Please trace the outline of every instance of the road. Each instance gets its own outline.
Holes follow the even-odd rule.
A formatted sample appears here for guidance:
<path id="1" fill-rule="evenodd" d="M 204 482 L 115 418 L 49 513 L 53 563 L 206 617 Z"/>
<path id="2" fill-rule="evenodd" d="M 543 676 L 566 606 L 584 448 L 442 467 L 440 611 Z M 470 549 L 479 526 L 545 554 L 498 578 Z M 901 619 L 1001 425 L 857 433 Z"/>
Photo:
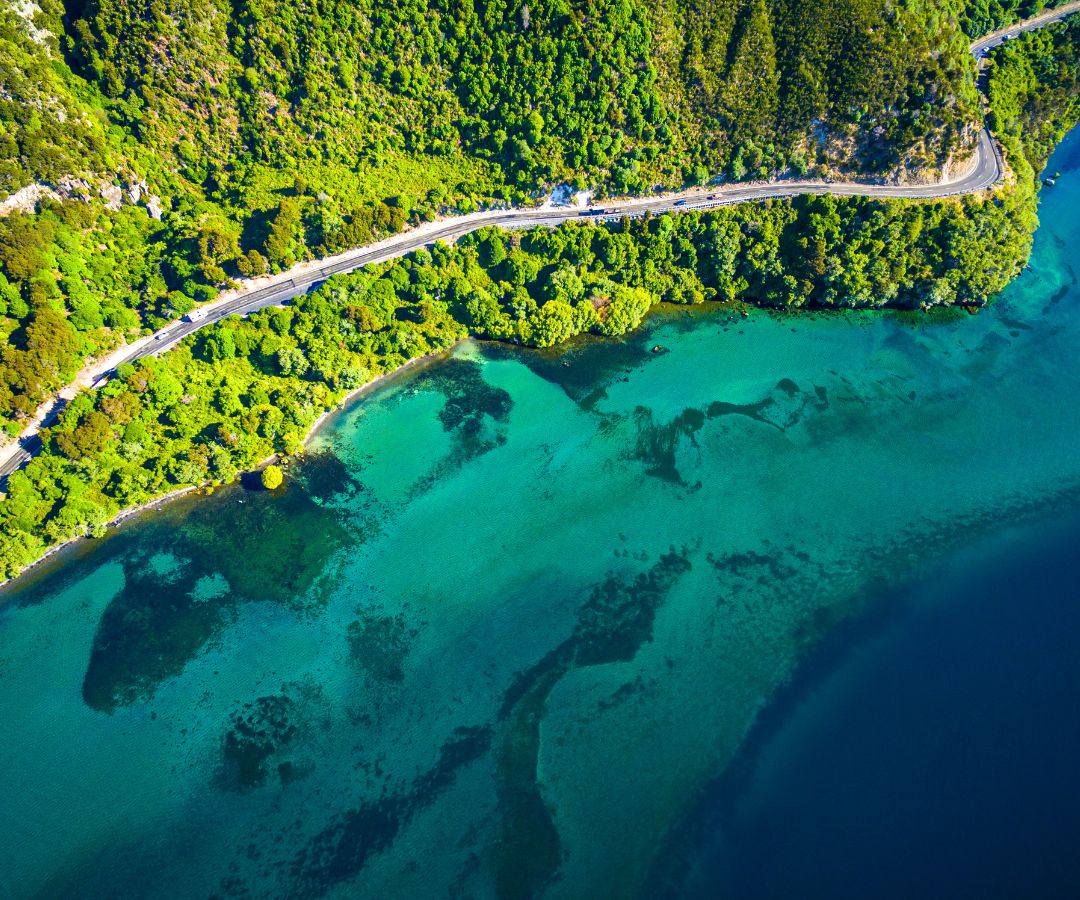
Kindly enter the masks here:
<path id="1" fill-rule="evenodd" d="M 196 331 L 231 315 L 246 315 L 259 309 L 282 304 L 313 289 L 331 276 L 398 257 L 441 240 L 451 242 L 482 227 L 495 226 L 510 229 L 557 225 L 569 221 L 606 221 L 659 213 L 712 209 L 733 204 L 810 194 L 888 198 L 934 199 L 986 190 L 1001 182 L 1004 169 L 1000 152 L 987 128 L 980 133 L 973 164 L 963 173 L 929 185 L 893 185 L 796 180 L 734 184 L 645 198 L 616 200 L 588 208 L 549 207 L 499 210 L 458 217 L 424 225 L 371 246 L 348 252 L 322 265 L 302 267 L 297 274 L 277 282 L 200 308 L 203 316 L 194 322 L 176 321 L 132 348 L 130 353 L 93 375 L 96 386 L 111 377 L 117 366 L 162 353 Z M 0 482 L 27 463 L 42 445 L 37 430 L 54 424 L 67 401 L 58 397 L 17 442 L 0 452 Z M 980 60 L 986 51 L 1019 32 L 1037 29 L 1080 10 L 1080 0 L 1075 1 L 979 39 L 970 46 Z"/>
<path id="2" fill-rule="evenodd" d="M 977 58 L 981 58 L 987 51 L 999 45 L 1009 38 L 1023 31 L 1031 31 L 1062 20 L 1080 10 L 1080 0 L 1073 0 L 1054 9 L 1048 10 L 1021 23 L 1016 23 L 1012 26 L 1000 29 L 983 36 L 971 44 L 971 51 Z"/>

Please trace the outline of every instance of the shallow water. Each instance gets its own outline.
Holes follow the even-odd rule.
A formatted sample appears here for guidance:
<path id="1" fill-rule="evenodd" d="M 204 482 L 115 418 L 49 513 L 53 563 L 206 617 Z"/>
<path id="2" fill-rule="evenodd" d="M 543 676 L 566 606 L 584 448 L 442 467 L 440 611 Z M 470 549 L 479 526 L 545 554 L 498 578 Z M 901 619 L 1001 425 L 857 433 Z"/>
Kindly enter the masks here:
<path id="1" fill-rule="evenodd" d="M 182 500 L 62 556 L 8 593 L 0 612 L 0 807 L 14 826 L 0 850 L 0 896 L 581 896 L 624 896 L 665 887 L 677 893 L 739 882 L 734 872 L 710 868 L 741 835 L 717 834 L 705 809 L 758 712 L 805 654 L 853 614 L 909 601 L 889 591 L 997 539 L 999 558 L 1030 529 L 1079 509 L 1080 290 L 1071 251 L 1080 238 L 1080 144 L 1074 134 L 1051 164 L 1066 175 L 1045 197 L 1033 269 L 980 315 L 729 315 L 669 310 L 625 343 L 585 343 L 560 356 L 465 344 L 451 359 L 405 376 L 335 418 L 278 494 L 226 489 L 209 498 Z M 739 759 L 748 795 L 763 776 Z"/>

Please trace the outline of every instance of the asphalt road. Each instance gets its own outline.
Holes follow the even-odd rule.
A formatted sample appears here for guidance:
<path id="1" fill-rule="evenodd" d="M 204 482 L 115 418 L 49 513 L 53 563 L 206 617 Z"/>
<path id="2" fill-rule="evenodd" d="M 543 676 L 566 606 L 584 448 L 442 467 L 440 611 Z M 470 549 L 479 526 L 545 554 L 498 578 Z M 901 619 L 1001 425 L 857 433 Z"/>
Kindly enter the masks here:
<path id="1" fill-rule="evenodd" d="M 422 233 L 406 232 L 375 250 L 360 249 L 326 266 L 318 268 L 284 282 L 252 291 L 207 309 L 207 316 L 194 322 L 175 322 L 156 333 L 154 342 L 135 349 L 117 365 L 161 353 L 195 331 L 234 314 L 245 315 L 262 308 L 279 305 L 314 288 L 332 276 L 401 256 L 422 247 L 431 247 L 439 240 L 451 242 L 482 227 L 521 228 L 558 225 L 568 221 L 605 221 L 658 213 L 708 209 L 768 198 L 787 198 L 805 194 L 825 194 L 887 198 L 931 199 L 975 192 L 994 186 L 1003 176 L 1002 160 L 987 129 L 980 134 L 975 167 L 961 178 L 941 183 L 902 186 L 798 180 L 719 186 L 710 191 L 698 190 L 653 198 L 616 201 L 587 208 L 559 208 L 503 210 L 461 221 L 447 220 L 442 227 Z"/>
<path id="2" fill-rule="evenodd" d="M 984 36 L 971 44 L 971 51 L 976 57 L 981 58 L 987 50 L 994 48 L 1022 31 L 1032 31 L 1051 23 L 1061 21 L 1073 13 L 1080 11 L 1080 0 L 1073 0 L 1054 9 L 1048 10 L 1021 23 L 1017 23 L 1009 27 L 1000 29 Z"/>
<path id="3" fill-rule="evenodd" d="M 522 228 L 557 225 L 571 220 L 604 221 L 667 212 L 708 209 L 769 198 L 787 198 L 805 194 L 825 194 L 887 198 L 932 199 L 977 192 L 994 186 L 1003 177 L 1003 163 L 999 149 L 986 128 L 980 133 L 974 168 L 958 178 L 926 185 L 893 185 L 827 182 L 814 180 L 787 180 L 764 183 L 728 185 L 649 198 L 612 201 L 586 209 L 574 208 L 510 209 L 448 220 L 429 230 L 406 232 L 371 249 L 361 248 L 289 279 L 206 307 L 204 317 L 192 322 L 177 321 L 157 332 L 150 341 L 132 350 L 117 366 L 162 353 L 196 331 L 231 315 L 245 315 L 263 308 L 280 305 L 315 288 L 329 277 L 400 256 L 440 240 L 451 242 L 482 227 Z M 1075 1 L 979 39 L 970 46 L 977 59 L 1018 32 L 1033 30 L 1061 20 L 1080 9 L 1080 0 Z M 0 481 L 23 466 L 41 447 L 40 437 L 35 433 L 22 438 L 19 449 L 0 464 Z M 41 428 L 53 424 L 64 407 L 59 399 L 43 420 Z M 110 379 L 115 368 L 100 374 L 95 385 Z"/>

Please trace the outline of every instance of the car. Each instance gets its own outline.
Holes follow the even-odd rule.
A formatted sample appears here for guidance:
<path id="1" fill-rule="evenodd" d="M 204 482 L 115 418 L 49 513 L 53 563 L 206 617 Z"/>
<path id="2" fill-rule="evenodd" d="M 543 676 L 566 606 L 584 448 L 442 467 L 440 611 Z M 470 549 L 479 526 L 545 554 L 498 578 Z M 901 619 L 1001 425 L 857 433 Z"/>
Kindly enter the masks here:
<path id="1" fill-rule="evenodd" d="M 680 199 L 682 200 L 677 200 L 674 204 L 674 206 L 679 207 L 686 205 L 689 201 L 685 199 Z"/>

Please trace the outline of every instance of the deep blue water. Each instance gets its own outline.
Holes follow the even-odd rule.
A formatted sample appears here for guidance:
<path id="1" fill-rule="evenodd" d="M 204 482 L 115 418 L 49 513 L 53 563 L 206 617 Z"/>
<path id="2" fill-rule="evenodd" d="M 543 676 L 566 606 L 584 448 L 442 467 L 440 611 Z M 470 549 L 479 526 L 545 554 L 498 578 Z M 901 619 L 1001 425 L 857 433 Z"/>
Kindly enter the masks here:
<path id="1" fill-rule="evenodd" d="M 773 715 L 745 749 L 743 766 L 718 785 L 682 838 L 699 853 L 692 875 L 667 890 L 684 896 L 868 898 L 1068 898 L 1080 896 L 1080 623 L 1080 518 L 1067 523 L 1001 539 L 964 554 L 890 603 L 904 610 L 845 652 L 833 644 L 808 663 L 802 682 L 789 690 L 781 722 Z"/>

